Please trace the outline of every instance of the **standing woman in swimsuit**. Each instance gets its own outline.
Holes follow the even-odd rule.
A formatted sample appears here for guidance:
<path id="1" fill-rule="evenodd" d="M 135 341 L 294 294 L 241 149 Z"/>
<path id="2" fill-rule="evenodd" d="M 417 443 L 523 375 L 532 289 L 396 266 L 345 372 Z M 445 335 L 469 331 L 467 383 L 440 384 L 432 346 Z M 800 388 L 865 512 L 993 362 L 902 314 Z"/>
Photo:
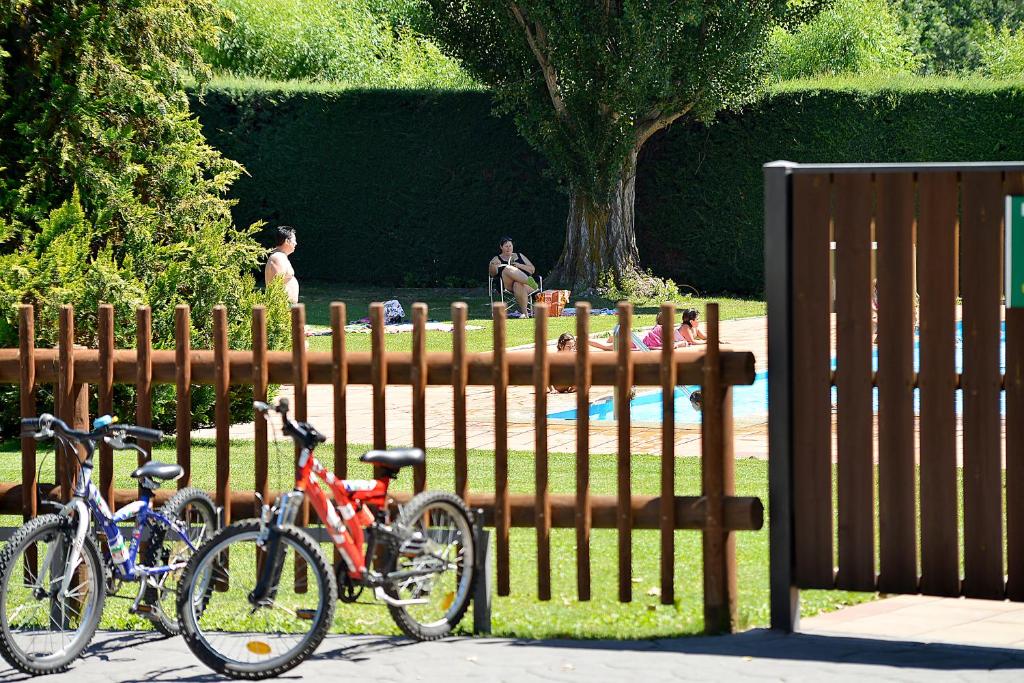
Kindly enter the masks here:
<path id="1" fill-rule="evenodd" d="M 513 252 L 514 246 L 511 237 L 502 237 L 499 242 L 500 253 L 492 259 L 489 265 L 489 272 L 492 277 L 500 274 L 505 289 L 512 291 L 518 303 L 519 310 L 522 317 L 527 316 L 528 306 L 528 298 L 535 286 L 531 284 L 531 280 L 536 271 L 535 267 L 524 254 Z"/>

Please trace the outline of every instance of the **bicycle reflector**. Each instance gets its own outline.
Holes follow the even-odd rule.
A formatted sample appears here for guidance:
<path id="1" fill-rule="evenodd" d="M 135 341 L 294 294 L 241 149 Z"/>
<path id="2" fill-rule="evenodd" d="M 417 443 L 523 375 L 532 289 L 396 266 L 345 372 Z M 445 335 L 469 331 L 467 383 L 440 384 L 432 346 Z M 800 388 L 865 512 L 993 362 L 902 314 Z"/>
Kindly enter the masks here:
<path id="1" fill-rule="evenodd" d="M 297 618 L 305 620 L 312 620 L 316 614 L 316 610 L 312 609 L 297 609 L 295 612 Z"/>
<path id="2" fill-rule="evenodd" d="M 251 653 L 259 655 L 265 655 L 270 654 L 271 650 L 270 646 L 266 642 L 253 640 L 248 642 L 246 646 Z"/>

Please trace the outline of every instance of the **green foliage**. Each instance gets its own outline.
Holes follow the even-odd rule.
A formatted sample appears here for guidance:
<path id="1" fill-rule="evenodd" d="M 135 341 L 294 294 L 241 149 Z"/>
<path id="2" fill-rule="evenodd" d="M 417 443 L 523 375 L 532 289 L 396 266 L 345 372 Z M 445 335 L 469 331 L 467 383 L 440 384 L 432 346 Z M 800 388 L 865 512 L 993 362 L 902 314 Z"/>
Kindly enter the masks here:
<path id="1" fill-rule="evenodd" d="M 281 294 L 257 292 L 250 273 L 263 253 L 249 230 L 234 230 L 226 193 L 241 169 L 206 143 L 181 86 L 185 78 L 204 78 L 207 71 L 195 47 L 196 39 L 213 36 L 212 7 L 208 0 L 143 0 L 113 4 L 96 0 L 60 4 L 45 0 L 6 0 L 0 4 L 0 50 L 10 54 L 0 65 L 0 168 L 4 168 L 0 191 L 0 346 L 17 346 L 17 303 L 37 305 L 37 343 L 42 346 L 55 344 L 59 305 L 76 306 L 76 343 L 96 345 L 97 304 L 107 302 L 115 305 L 119 346 L 134 347 L 134 307 L 143 304 L 153 307 L 153 345 L 163 349 L 173 345 L 173 308 L 181 302 L 192 305 L 193 345 L 209 347 L 213 305 L 229 306 L 231 344 L 242 345 L 249 335 L 248 308 L 257 303 L 270 304 L 271 343 L 279 348 L 288 339 L 281 329 L 288 316 Z M 173 426 L 172 391 L 165 387 L 157 390 L 154 418 L 159 426 Z M 212 393 L 206 388 L 196 390 L 197 422 L 208 419 L 203 409 Z M 130 390 L 118 393 L 118 413 L 134 414 Z M 6 425 L 17 402 L 6 401 Z"/>
<path id="2" fill-rule="evenodd" d="M 301 244 L 293 259 L 299 276 L 367 285 L 441 284 L 449 277 L 482 287 L 486 261 L 495 254 L 495 237 L 508 232 L 546 277 L 561 250 L 567 206 L 542 176 L 545 166 L 522 142 L 507 119 L 487 116 L 493 103 L 486 93 L 434 93 L 345 91 L 321 86 L 304 93 L 293 84 L 279 90 L 212 89 L 197 110 L 212 141 L 247 166 L 251 174 L 234 184 L 236 220 L 244 224 L 261 219 L 298 226 Z M 757 293 L 763 291 L 763 163 L 780 159 L 804 162 L 863 162 L 1009 160 L 1024 158 L 1024 83 L 874 75 L 785 82 L 773 87 L 770 96 L 740 113 L 721 114 L 714 125 L 688 124 L 655 136 L 640 157 L 636 185 L 636 224 L 641 263 L 656 275 L 712 292 Z"/>
<path id="3" fill-rule="evenodd" d="M 989 77 L 999 79 L 1017 79 L 1024 78 L 1024 28 L 1019 29 L 1015 32 L 1004 26 L 999 32 L 989 29 L 986 40 L 980 45 L 981 59 L 980 71 Z"/>
<path id="4" fill-rule="evenodd" d="M 302 79 L 340 82 L 368 87 L 426 87 L 449 88 L 471 87 L 473 83 L 457 64 L 411 28 L 410 22 L 417 9 L 413 2 L 378 0 L 218 0 L 225 13 L 220 39 L 207 48 L 206 53 L 214 69 L 236 75 L 283 80 Z"/>
<path id="5" fill-rule="evenodd" d="M 911 49 L 913 40 L 901 27 L 886 0 L 835 0 L 834 4 L 790 32 L 779 26 L 772 35 L 772 71 L 777 80 L 841 74 L 910 73 L 916 69 L 918 61 Z"/>
<path id="6" fill-rule="evenodd" d="M 921 59 L 923 72 L 927 74 L 971 72 L 983 65 L 983 46 L 992 30 L 999 31 L 1004 28 L 1019 30 L 1024 24 L 1024 4 L 1017 0 L 892 0 L 894 6 L 900 14 L 901 22 L 916 39 L 915 51 Z"/>
<path id="7" fill-rule="evenodd" d="M 213 86 L 195 107 L 210 141 L 232 158 L 243 160 L 250 175 L 240 178 L 231 191 L 240 202 L 234 210 L 236 223 L 246 224 L 260 220 L 297 227 L 300 245 L 291 258 L 301 283 L 307 278 L 398 286 L 457 285 L 485 286 L 487 262 L 497 253 L 497 239 L 507 232 L 545 275 L 553 265 L 561 247 L 567 206 L 552 184 L 540 176 L 545 164 L 525 146 L 508 120 L 491 116 L 492 100 L 485 92 L 439 92 L 346 90 L 319 84 L 306 93 L 291 84 L 284 89 L 244 88 Z"/>
<path id="8" fill-rule="evenodd" d="M 581 3 L 575 0 L 528 0 L 512 3 L 496 0 L 427 0 L 433 11 L 430 32 L 480 80 L 494 88 L 499 111 L 513 115 L 518 129 L 530 144 L 544 154 L 556 175 L 578 194 L 603 203 L 615 188 L 630 152 L 641 146 L 646 137 L 687 112 L 708 121 L 721 109 L 738 106 L 759 92 L 760 72 L 768 31 L 785 4 L 780 0 L 752 4 L 738 0 L 659 0 L 655 2 Z"/>
<path id="9" fill-rule="evenodd" d="M 610 271 L 603 273 L 600 278 L 597 291 L 600 296 L 611 301 L 628 301 L 636 305 L 656 305 L 668 301 L 678 301 L 684 298 L 675 282 L 671 279 L 665 279 L 655 276 L 649 268 L 647 271 L 635 270 L 622 274 L 618 278 Z"/>

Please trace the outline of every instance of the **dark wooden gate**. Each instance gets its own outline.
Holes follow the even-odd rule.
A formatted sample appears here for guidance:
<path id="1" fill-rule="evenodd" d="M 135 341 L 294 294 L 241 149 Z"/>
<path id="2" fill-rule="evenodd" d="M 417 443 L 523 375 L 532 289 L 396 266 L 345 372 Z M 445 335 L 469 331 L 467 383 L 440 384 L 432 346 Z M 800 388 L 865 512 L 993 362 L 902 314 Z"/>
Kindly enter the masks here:
<path id="1" fill-rule="evenodd" d="M 1001 365 L 1005 195 L 1024 194 L 1024 163 L 821 165 L 774 162 L 765 166 L 765 242 L 769 338 L 769 417 L 772 628 L 794 630 L 799 624 L 799 588 L 820 588 L 1024 600 L 1024 311 L 1010 308 L 1005 315 L 1005 370 Z M 1002 483 L 1004 448 L 1006 487 Z"/>

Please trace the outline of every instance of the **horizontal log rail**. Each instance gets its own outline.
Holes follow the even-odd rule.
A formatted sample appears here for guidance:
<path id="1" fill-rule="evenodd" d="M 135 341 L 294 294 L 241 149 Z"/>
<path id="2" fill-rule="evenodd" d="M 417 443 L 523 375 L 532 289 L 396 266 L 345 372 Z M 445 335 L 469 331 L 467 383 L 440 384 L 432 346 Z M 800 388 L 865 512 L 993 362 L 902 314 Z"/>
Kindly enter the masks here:
<path id="1" fill-rule="evenodd" d="M 731 497 L 726 500 L 724 526 L 730 530 L 737 531 L 760 530 L 764 525 L 763 503 L 757 497 Z M 706 500 L 704 496 L 674 496 L 675 528 L 697 530 L 704 529 L 706 517 Z M 634 529 L 660 529 L 660 496 L 633 495 L 631 499 L 631 509 Z M 533 528 L 535 524 L 535 500 L 533 494 L 509 494 L 511 527 Z M 571 494 L 551 494 L 551 526 L 555 528 L 574 528 L 576 511 L 575 496 Z M 617 502 L 615 496 L 591 496 L 592 528 L 617 528 Z M 0 514 L 18 514 L 21 510 L 23 486 L 15 483 L 0 483 Z M 239 519 L 256 516 L 256 498 L 253 491 L 232 491 L 230 498 L 232 518 Z M 467 498 L 470 508 L 483 510 L 485 526 L 493 526 L 495 522 L 495 494 L 471 492 Z M 41 484 L 38 488 L 38 499 L 41 505 L 48 501 L 60 503 L 59 487 L 51 484 Z M 137 489 L 113 489 L 115 507 L 121 507 L 137 499 Z M 177 492 L 169 487 L 156 491 L 154 505 L 161 505 Z M 413 494 L 405 492 L 395 492 L 390 495 L 395 505 L 404 505 Z M 270 492 L 268 500 L 275 501 L 281 492 Z"/>
<path id="2" fill-rule="evenodd" d="M 751 385 L 755 380 L 754 357 L 750 352 L 723 351 L 720 355 L 722 363 L 722 382 L 727 385 Z M 676 376 L 678 384 L 699 385 L 703 378 L 704 351 L 684 349 L 675 352 Z M 535 355 L 533 351 L 506 352 L 509 385 L 533 386 L 534 382 Z M 662 361 L 659 353 L 637 353 L 633 360 L 633 384 L 641 386 L 660 386 Z M 75 349 L 73 360 L 75 382 L 98 383 L 101 376 L 100 353 L 97 349 Z M 467 353 L 467 384 L 473 386 L 493 386 L 493 352 Z M 411 353 L 388 351 L 385 358 L 387 385 L 409 385 L 412 380 L 413 357 Z M 214 384 L 216 379 L 214 352 L 209 350 L 190 350 L 189 376 L 193 384 Z M 234 386 L 251 385 L 255 354 L 249 350 L 234 350 L 227 353 L 230 382 Z M 615 353 L 591 353 L 590 358 L 591 386 L 613 386 L 616 381 L 617 358 Z M 152 383 L 176 384 L 178 365 L 175 350 L 155 350 L 151 352 Z M 267 351 L 266 356 L 269 383 L 290 384 L 294 379 L 293 357 L 290 351 Z M 42 384 L 56 382 L 60 374 L 58 349 L 34 349 L 35 383 Z M 307 352 L 308 384 L 332 384 L 334 368 L 331 352 Z M 443 352 L 425 353 L 428 385 L 451 386 L 451 354 Z M 371 385 L 371 352 L 348 352 L 344 359 L 349 384 Z M 113 383 L 134 383 L 137 378 L 137 351 L 131 349 L 113 351 Z M 550 354 L 548 358 L 550 379 L 553 384 L 573 384 L 575 375 L 575 357 L 570 354 Z M 0 349 L 0 383 L 18 384 L 22 373 L 18 349 Z"/>

